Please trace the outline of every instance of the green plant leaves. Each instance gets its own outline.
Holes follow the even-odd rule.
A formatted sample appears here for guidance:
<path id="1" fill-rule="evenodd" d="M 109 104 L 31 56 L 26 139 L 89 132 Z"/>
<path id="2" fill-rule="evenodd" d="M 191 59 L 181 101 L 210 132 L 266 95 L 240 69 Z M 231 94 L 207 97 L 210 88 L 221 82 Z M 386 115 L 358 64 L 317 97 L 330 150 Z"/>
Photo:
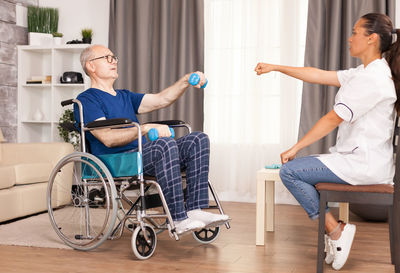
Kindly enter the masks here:
<path id="1" fill-rule="evenodd" d="M 59 13 L 57 8 L 52 8 L 33 6 L 28 6 L 27 18 L 28 24 L 28 31 L 30 32 L 49 33 L 53 33 L 57 32 L 58 28 Z"/>
<path id="2" fill-rule="evenodd" d="M 93 35 L 92 29 L 86 28 L 87 29 L 82 29 L 81 32 L 83 38 L 92 38 L 92 33 Z"/>
<path id="3" fill-rule="evenodd" d="M 72 109 L 66 109 L 63 114 L 60 118 L 59 121 L 59 126 L 58 124 L 57 128 L 59 131 L 59 135 L 64 141 L 72 144 L 77 151 L 80 146 L 80 135 L 78 132 L 74 131 L 70 131 L 66 129 L 61 125 L 69 123 L 71 124 L 75 124 L 75 121 Z"/>

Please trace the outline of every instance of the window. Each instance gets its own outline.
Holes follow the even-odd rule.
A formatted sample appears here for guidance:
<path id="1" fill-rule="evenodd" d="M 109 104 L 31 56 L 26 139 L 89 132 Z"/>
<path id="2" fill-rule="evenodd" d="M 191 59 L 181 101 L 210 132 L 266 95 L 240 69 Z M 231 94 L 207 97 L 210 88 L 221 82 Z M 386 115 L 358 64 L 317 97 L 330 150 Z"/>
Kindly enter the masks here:
<path id="1" fill-rule="evenodd" d="M 246 201 L 255 200 L 255 172 L 266 164 L 279 163 L 279 154 L 297 141 L 302 86 L 302 82 L 275 72 L 259 76 L 253 71 L 258 62 L 298 66 L 303 66 L 305 43 L 308 0 L 205 0 L 205 73 L 209 81 L 204 96 L 204 131 L 210 136 L 211 146 L 211 159 L 210 176 L 223 200 Z"/>

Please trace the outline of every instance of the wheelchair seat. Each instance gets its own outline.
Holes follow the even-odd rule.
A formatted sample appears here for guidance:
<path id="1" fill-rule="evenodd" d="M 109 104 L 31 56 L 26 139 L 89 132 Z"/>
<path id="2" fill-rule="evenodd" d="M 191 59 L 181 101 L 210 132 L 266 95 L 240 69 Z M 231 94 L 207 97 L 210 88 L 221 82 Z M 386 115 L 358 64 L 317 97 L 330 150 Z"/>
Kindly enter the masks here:
<path id="1" fill-rule="evenodd" d="M 141 154 L 137 152 L 126 152 L 128 153 L 106 154 L 97 156 L 106 166 L 109 171 L 114 178 L 125 177 L 130 177 L 138 175 L 143 173 Z"/>

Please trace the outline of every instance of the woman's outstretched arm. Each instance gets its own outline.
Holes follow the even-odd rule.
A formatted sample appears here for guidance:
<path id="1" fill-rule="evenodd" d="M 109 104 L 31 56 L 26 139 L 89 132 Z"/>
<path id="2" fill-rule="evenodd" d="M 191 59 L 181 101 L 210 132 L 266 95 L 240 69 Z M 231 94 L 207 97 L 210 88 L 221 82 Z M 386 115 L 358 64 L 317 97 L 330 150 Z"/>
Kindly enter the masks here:
<path id="1" fill-rule="evenodd" d="M 340 87 L 340 83 L 338 79 L 336 71 L 332 71 L 322 70 L 317 68 L 311 67 L 296 67 L 277 65 L 265 63 L 258 63 L 254 71 L 259 75 L 271 72 L 271 71 L 275 71 L 283 73 L 287 75 L 306 82 L 311 83 L 327 85 L 335 86 Z"/>

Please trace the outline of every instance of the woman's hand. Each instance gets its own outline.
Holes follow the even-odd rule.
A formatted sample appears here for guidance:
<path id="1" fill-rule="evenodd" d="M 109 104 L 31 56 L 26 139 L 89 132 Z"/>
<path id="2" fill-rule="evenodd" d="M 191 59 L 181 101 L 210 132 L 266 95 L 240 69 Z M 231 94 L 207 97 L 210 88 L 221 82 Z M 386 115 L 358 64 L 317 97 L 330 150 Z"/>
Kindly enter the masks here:
<path id="1" fill-rule="evenodd" d="M 269 64 L 265 63 L 258 63 L 254 70 L 257 74 L 258 75 L 265 74 L 263 73 L 268 73 L 274 70 L 274 65 Z"/>
<path id="2" fill-rule="evenodd" d="M 281 163 L 284 164 L 294 159 L 298 151 L 298 150 L 293 147 L 288 150 L 282 153 L 281 153 L 280 157 L 281 155 Z"/>

